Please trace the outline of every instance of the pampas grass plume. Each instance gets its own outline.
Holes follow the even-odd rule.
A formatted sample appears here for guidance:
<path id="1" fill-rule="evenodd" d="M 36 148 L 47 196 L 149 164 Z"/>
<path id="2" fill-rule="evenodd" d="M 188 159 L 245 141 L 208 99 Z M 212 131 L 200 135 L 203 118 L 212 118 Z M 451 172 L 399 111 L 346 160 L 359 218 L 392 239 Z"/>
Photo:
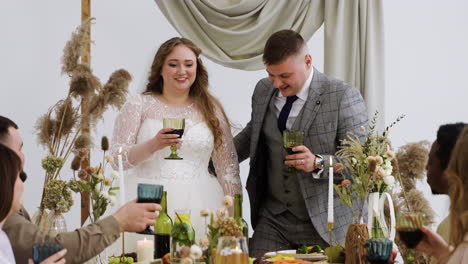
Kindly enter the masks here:
<path id="1" fill-rule="evenodd" d="M 81 56 L 85 55 L 86 49 L 85 51 L 86 43 L 89 41 L 87 37 L 91 22 L 95 19 L 91 18 L 82 23 L 72 34 L 71 38 L 66 44 L 63 51 L 64 53 L 62 59 L 62 73 L 70 74 L 74 71 L 78 64 L 78 61 Z"/>
<path id="2" fill-rule="evenodd" d="M 77 65 L 72 74 L 72 77 L 70 81 L 70 86 L 69 93 L 72 97 L 76 98 L 80 97 L 88 97 L 92 95 L 96 90 L 100 90 L 101 84 L 98 78 L 92 74 L 92 71 L 89 66 L 82 64 Z"/>
<path id="3" fill-rule="evenodd" d="M 84 133 L 78 137 L 75 142 L 75 149 L 88 148 L 91 146 L 91 142 L 92 142 L 89 134 L 85 133 Z"/>

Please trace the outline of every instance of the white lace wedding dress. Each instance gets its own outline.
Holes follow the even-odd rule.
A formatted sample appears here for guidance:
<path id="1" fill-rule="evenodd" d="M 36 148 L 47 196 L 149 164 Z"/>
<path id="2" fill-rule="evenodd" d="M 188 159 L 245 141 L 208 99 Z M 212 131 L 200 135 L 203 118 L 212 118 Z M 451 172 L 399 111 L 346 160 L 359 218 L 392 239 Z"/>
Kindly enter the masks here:
<path id="1" fill-rule="evenodd" d="M 184 107 L 175 107 L 167 105 L 151 95 L 140 94 L 133 97 L 125 104 L 115 122 L 111 153 L 116 157 L 121 146 L 122 148 L 122 156 L 125 170 L 125 183 L 126 201 L 136 199 L 137 183 L 145 183 L 162 184 L 167 192 L 168 202 L 168 213 L 174 221 L 174 209 L 191 209 L 191 221 L 196 232 L 197 242 L 205 233 L 205 221 L 200 215 L 200 210 L 206 208 L 214 212 L 221 207 L 221 201 L 224 195 L 241 193 L 241 184 L 237 157 L 230 129 L 220 111 L 215 111 L 223 131 L 222 144 L 218 149 L 214 149 L 214 137 L 194 104 Z M 144 161 L 138 164 L 131 164 L 128 160 L 128 152 L 135 145 L 146 141 L 155 136 L 163 127 L 163 118 L 185 118 L 185 129 L 182 142 L 178 147 L 178 154 L 184 160 L 164 160 L 170 153 L 169 147 L 165 148 L 154 153 Z M 139 235 L 135 234 L 133 239 L 127 239 L 131 235 L 126 235 L 127 250 L 133 250 L 136 246 L 135 237 L 137 240 Z M 209 175 L 208 164 L 211 157 L 218 176 Z"/>

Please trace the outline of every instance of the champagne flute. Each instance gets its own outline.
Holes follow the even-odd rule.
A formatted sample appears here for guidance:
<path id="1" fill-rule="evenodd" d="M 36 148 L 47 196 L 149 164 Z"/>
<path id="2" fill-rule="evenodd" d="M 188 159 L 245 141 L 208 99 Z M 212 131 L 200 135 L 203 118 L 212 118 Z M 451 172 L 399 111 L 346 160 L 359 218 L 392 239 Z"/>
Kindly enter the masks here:
<path id="1" fill-rule="evenodd" d="M 137 189 L 137 203 L 158 203 L 158 205 L 161 201 L 162 196 L 163 192 L 163 185 L 147 184 L 139 183 Z M 151 235 L 155 235 L 155 233 L 151 230 L 150 226 L 147 226 L 146 229 L 141 232 L 137 232 L 140 234 Z"/>
<path id="2" fill-rule="evenodd" d="M 424 234 L 420 228 L 421 226 L 425 225 L 425 215 L 421 213 L 403 213 L 397 217 L 397 224 L 396 229 L 399 235 L 400 240 L 409 248 L 412 249 L 416 247 L 423 238 Z"/>
<path id="3" fill-rule="evenodd" d="M 181 118 L 164 118 L 163 121 L 163 127 L 166 128 L 172 128 L 173 130 L 172 132 L 168 132 L 165 134 L 175 134 L 179 135 L 179 138 L 181 138 L 184 132 L 185 124 L 185 119 Z M 170 145 L 171 153 L 168 157 L 164 158 L 166 159 L 173 160 L 181 160 L 184 158 L 179 157 L 177 153 L 177 147 L 176 145 Z"/>
<path id="4" fill-rule="evenodd" d="M 283 131 L 283 145 L 286 149 L 286 151 L 289 155 L 298 153 L 300 152 L 296 152 L 292 151 L 292 148 L 304 144 L 304 131 L 294 130 L 287 130 Z M 288 171 L 291 172 L 296 171 L 296 169 L 294 165 L 288 165 Z"/>

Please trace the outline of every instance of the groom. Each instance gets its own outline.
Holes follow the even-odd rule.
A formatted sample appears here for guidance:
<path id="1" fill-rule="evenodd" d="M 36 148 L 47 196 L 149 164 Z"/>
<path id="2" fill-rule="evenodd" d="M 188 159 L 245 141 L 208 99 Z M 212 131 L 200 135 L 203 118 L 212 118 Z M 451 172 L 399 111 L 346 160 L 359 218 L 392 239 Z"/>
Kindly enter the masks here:
<path id="1" fill-rule="evenodd" d="M 364 136 L 361 126 L 367 127 L 368 119 L 364 102 L 358 90 L 348 84 L 325 75 L 313 68 L 311 55 L 303 38 L 293 30 L 281 30 L 271 35 L 265 46 L 263 60 L 269 77 L 258 81 L 252 97 L 252 109 L 251 120 L 235 138 L 235 142 L 240 162 L 250 157 L 250 170 L 246 185 L 251 205 L 251 219 L 254 232 L 250 245 L 250 256 L 256 256 L 271 250 L 296 248 L 302 245 L 328 245 L 327 214 L 328 172 L 329 157 L 336 152 L 341 139 L 345 139 L 347 132 L 352 132 L 359 136 Z M 343 243 L 347 225 L 351 222 L 351 211 L 339 202 L 335 194 L 333 240 Z M 304 145 L 293 148 L 297 154 L 287 155 L 282 142 L 282 134 L 283 130 L 301 130 L 305 132 Z M 294 166 L 298 172 L 288 172 L 288 165 Z"/>

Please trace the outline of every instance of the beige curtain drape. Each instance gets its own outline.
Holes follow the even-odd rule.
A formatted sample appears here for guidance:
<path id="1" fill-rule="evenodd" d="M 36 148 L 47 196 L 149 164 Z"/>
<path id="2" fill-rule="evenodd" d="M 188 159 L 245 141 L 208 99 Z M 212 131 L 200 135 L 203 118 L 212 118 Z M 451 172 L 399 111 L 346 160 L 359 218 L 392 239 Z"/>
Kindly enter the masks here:
<path id="1" fill-rule="evenodd" d="M 307 40 L 324 24 L 325 34 L 325 61 L 324 70 L 326 74 L 351 83 L 360 90 L 366 101 L 370 114 L 379 109 L 383 121 L 384 99 L 384 78 L 383 11 L 383 0 L 155 0 L 160 9 L 173 26 L 181 35 L 190 39 L 202 49 L 204 55 L 215 62 L 228 67 L 245 70 L 258 70 L 264 68 L 261 57 L 266 40 L 272 33 L 282 29 L 292 29 L 298 32 Z"/>

